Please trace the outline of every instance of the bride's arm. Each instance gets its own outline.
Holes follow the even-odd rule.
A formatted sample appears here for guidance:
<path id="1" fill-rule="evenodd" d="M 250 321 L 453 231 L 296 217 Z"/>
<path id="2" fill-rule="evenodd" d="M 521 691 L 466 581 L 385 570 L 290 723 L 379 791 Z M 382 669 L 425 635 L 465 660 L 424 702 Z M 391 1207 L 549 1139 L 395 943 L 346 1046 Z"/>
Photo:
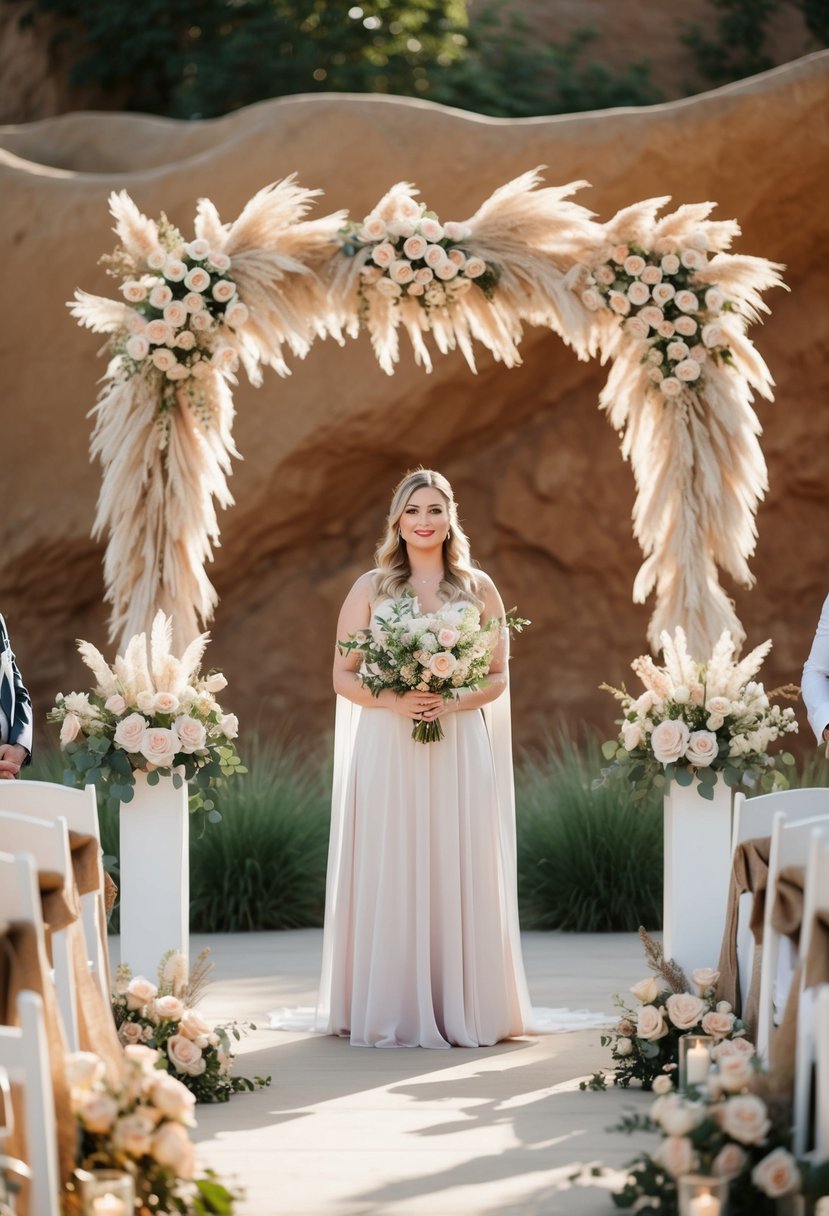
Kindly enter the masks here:
<path id="1" fill-rule="evenodd" d="M 495 585 L 489 577 L 481 573 L 481 578 L 484 603 L 481 619 L 483 625 L 494 617 L 501 622 L 501 635 L 487 675 L 479 690 L 461 689 L 455 698 L 446 703 L 446 712 L 476 710 L 498 698 L 507 689 L 509 678 L 508 668 L 509 658 L 509 632 L 507 628 L 503 602 Z"/>

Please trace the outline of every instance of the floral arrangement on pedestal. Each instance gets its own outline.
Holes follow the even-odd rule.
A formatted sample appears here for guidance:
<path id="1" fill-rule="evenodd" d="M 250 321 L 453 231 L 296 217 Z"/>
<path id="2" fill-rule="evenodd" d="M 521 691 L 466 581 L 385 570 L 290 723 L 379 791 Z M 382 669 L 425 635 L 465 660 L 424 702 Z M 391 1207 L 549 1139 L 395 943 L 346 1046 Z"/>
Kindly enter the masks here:
<path id="1" fill-rule="evenodd" d="M 112 1000 L 113 1012 L 119 1039 L 125 1046 L 143 1044 L 158 1051 L 162 1065 L 188 1088 L 198 1103 L 227 1102 L 234 1093 L 253 1090 L 270 1084 L 270 1077 L 235 1077 L 231 1076 L 234 1058 L 230 1040 L 241 1038 L 237 1023 L 210 1027 L 195 1009 L 202 988 L 214 964 L 207 962 L 208 950 L 203 950 L 190 971 L 185 957 L 172 950 L 160 961 L 156 984 L 142 976 L 133 976 L 128 965 L 123 964 L 117 969 Z"/>
<path id="2" fill-rule="evenodd" d="M 192 239 L 187 239 L 163 214 L 157 222 L 142 214 L 125 190 L 108 199 L 120 242 L 114 253 L 102 259 L 109 275 L 119 280 L 119 300 L 78 291 L 68 307 L 81 325 L 108 335 L 109 363 L 96 407 L 91 453 L 104 467 L 94 535 L 110 533 L 105 562 L 108 601 L 112 604 L 111 637 L 123 640 L 147 626 L 156 606 L 176 612 L 179 641 L 188 642 L 211 614 L 217 598 L 203 567 L 219 537 L 214 501 L 224 508 L 233 502 L 226 479 L 236 452 L 231 435 L 235 373 L 241 363 L 252 383 L 260 384 L 262 363 L 288 375 L 283 346 L 302 357 L 310 347 L 325 309 L 325 292 L 313 264 L 325 262 L 342 214 L 307 223 L 303 218 L 318 191 L 303 190 L 290 178 L 259 190 L 232 224 L 223 224 L 212 201 L 199 200 Z"/>
<path id="3" fill-rule="evenodd" d="M 215 696 L 228 682 L 219 671 L 201 676 L 199 667 L 209 636 L 201 633 L 178 658 L 171 652 L 172 620 L 159 611 L 154 619 L 149 645 L 144 632 L 133 637 L 111 667 L 91 643 L 79 640 L 78 648 L 84 663 L 93 671 L 97 682 L 91 693 L 59 694 L 47 720 L 60 724 L 60 743 L 68 761 L 63 783 L 79 787 L 93 782 L 102 803 L 114 808 L 133 799 L 134 772 L 145 771 L 150 786 L 169 775 L 178 787 L 183 779 L 191 783 L 190 809 L 205 811 L 212 822 L 222 818 L 210 794 L 232 775 L 246 773 L 236 752 L 237 718 L 223 711 Z"/>
<path id="4" fill-rule="evenodd" d="M 710 800 L 719 775 L 729 785 L 759 786 L 764 793 L 789 786 L 783 769 L 795 764 L 790 752 L 771 757 L 768 746 L 798 729 L 793 708 L 772 704 L 762 684 L 754 680 L 772 643 L 767 641 L 736 662 L 734 638 L 724 630 L 707 661 L 694 660 L 689 653 L 684 631 L 678 627 L 672 636 L 665 631 L 661 636 L 664 664 L 658 667 L 649 655 L 639 656 L 631 666 L 644 685 L 644 692 L 635 697 L 624 689 L 601 685 L 619 701 L 623 714 L 618 737 L 603 744 L 603 754 L 611 763 L 596 784 L 620 776 L 631 782 L 633 799 L 644 799 L 652 788 L 664 789 L 671 780 L 685 787 L 695 783 L 699 795 Z M 792 696 L 794 688 L 777 690 L 781 695 Z"/>
<path id="5" fill-rule="evenodd" d="M 199 1174 L 194 1145 L 187 1130 L 195 1125 L 193 1114 L 195 1096 L 178 1080 L 165 1071 L 159 1053 L 143 1045 L 127 1045 L 120 1077 L 109 1076 L 104 1063 L 95 1053 L 75 1053 L 68 1056 L 66 1068 L 71 1100 L 79 1131 L 76 1167 L 83 1170 L 114 1169 L 128 1172 L 134 1179 L 137 1209 L 145 1216 L 163 1212 L 194 1216 L 203 1216 L 207 1212 L 233 1213 L 236 1196 L 226 1189 L 212 1171 Z M 78 1193 L 73 1188 L 65 1196 L 66 1210 L 73 1216 L 80 1216 Z"/>
<path id="6" fill-rule="evenodd" d="M 472 342 L 478 341 L 508 367 L 520 365 L 521 320 L 553 327 L 584 356 L 590 320 L 566 287 L 565 274 L 580 243 L 596 238 L 589 211 L 565 199 L 585 182 L 537 190 L 541 176 L 533 170 L 500 187 L 468 221 L 443 221 L 416 198 L 418 191 L 408 183 L 396 183 L 361 222 L 348 221 L 339 232 L 340 251 L 330 267 L 331 309 L 337 326 L 354 336 L 365 326 L 382 369 L 392 375 L 399 356 L 398 330 L 401 325 L 409 336 L 417 362 L 430 372 L 433 364 L 423 336 L 430 331 L 441 354 L 459 348 L 472 372 L 476 369 Z"/>
<path id="7" fill-rule="evenodd" d="M 707 1085 L 694 1087 L 684 1094 L 676 1092 L 668 1075 L 655 1079 L 653 1087 L 656 1098 L 646 1116 L 628 1114 L 615 1129 L 631 1134 L 638 1132 L 657 1133 L 663 1137 L 654 1152 L 643 1152 L 628 1165 L 628 1179 L 622 1190 L 612 1196 L 616 1208 L 659 1211 L 664 1216 L 677 1216 L 677 1184 L 680 1177 L 690 1174 L 729 1179 L 729 1216 L 774 1216 L 782 1211 L 777 1201 L 802 1194 L 813 1199 L 825 1192 L 827 1169 L 806 1161 L 798 1162 L 789 1150 L 790 1104 L 775 1092 L 757 1060 L 738 1054 L 722 1055 Z"/>

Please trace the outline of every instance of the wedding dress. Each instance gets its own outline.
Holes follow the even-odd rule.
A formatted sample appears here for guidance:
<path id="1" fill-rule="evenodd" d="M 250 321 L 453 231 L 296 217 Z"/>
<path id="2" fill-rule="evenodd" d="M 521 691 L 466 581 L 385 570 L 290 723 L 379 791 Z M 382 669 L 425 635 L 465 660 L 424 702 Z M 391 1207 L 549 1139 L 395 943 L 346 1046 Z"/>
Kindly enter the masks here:
<path id="1" fill-rule="evenodd" d="M 353 1046 L 446 1048 L 487 1046 L 514 1036 L 606 1024 L 606 1016 L 562 1010 L 531 1010 L 519 937 L 509 695 L 507 691 L 481 710 L 465 710 L 441 718 L 445 738 L 425 745 L 411 739 L 412 721 L 379 706 L 363 709 L 338 696 L 332 810 L 321 984 L 313 1028 L 305 1011 L 276 1011 L 271 1026 L 348 1036 Z"/>

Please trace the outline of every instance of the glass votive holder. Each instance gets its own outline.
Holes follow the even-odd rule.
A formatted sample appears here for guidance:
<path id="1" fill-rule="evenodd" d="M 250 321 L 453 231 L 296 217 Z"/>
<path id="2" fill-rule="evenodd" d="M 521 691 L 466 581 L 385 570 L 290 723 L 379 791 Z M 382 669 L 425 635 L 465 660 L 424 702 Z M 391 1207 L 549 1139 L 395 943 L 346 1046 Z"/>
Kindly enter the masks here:
<path id="1" fill-rule="evenodd" d="M 685 1175 L 678 1178 L 678 1208 L 679 1216 L 726 1216 L 728 1204 L 729 1188 L 729 1179 L 714 1176 L 696 1175 Z"/>
<path id="2" fill-rule="evenodd" d="M 711 1050 L 715 1041 L 711 1035 L 686 1034 L 679 1038 L 679 1055 L 678 1086 L 680 1091 L 684 1091 L 693 1085 L 703 1085 L 707 1082 L 711 1064 Z"/>
<path id="3" fill-rule="evenodd" d="M 135 1191 L 133 1178 L 129 1173 L 111 1169 L 100 1169 L 91 1171 L 76 1171 L 77 1188 L 80 1195 L 82 1216 L 133 1216 L 135 1203 Z"/>

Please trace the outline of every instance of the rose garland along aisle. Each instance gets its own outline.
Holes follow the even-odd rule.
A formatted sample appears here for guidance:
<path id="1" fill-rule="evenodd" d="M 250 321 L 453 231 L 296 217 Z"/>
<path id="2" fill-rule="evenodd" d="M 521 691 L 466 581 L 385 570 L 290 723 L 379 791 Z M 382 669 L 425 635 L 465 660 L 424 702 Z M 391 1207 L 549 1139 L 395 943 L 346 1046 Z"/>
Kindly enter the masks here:
<path id="1" fill-rule="evenodd" d="M 133 977 L 129 967 L 123 964 L 117 969 L 112 1000 L 114 1016 L 119 1038 L 124 1045 L 145 1045 L 160 1052 L 160 1063 L 189 1089 L 198 1103 L 227 1102 L 233 1093 L 253 1090 L 270 1084 L 270 1077 L 245 1078 L 231 1076 L 234 1058 L 231 1046 L 231 1036 L 238 1041 L 241 1033 L 236 1022 L 210 1028 L 194 1007 L 214 965 L 206 960 L 210 950 L 204 949 L 191 969 L 182 954 L 171 951 L 160 960 L 156 984 L 142 976 Z M 246 1024 L 243 1029 L 256 1029 L 254 1024 Z"/>
<path id="2" fill-rule="evenodd" d="M 262 363 L 288 375 L 283 346 L 304 357 L 327 309 L 321 281 L 310 267 L 327 256 L 342 215 L 305 223 L 302 219 L 317 191 L 303 190 L 290 178 L 260 190 L 231 225 L 223 224 L 212 202 L 201 199 L 195 221 L 195 239 L 187 240 L 163 215 L 157 223 L 141 213 L 126 192 L 109 196 L 120 244 L 104 262 L 110 275 L 120 280 L 121 301 L 77 291 L 69 308 L 81 325 L 109 335 L 106 347 L 111 357 L 96 407 L 91 455 L 100 459 L 104 470 L 93 535 L 109 535 L 104 565 L 107 599 L 112 606 L 110 635 L 122 641 L 146 628 L 158 608 L 174 613 L 178 642 L 185 645 L 211 616 L 217 597 L 203 569 L 220 537 L 215 507 L 232 505 L 227 479 L 236 450 L 230 433 L 234 414 L 231 389 L 240 362 L 253 384 L 260 384 Z"/>
<path id="3" fill-rule="evenodd" d="M 765 462 L 757 438 L 762 429 L 752 407 L 752 389 L 771 401 L 773 381 L 765 364 L 746 335 L 746 328 L 768 310 L 759 292 L 781 284 L 780 266 L 761 258 L 726 253 L 739 228 L 735 221 L 709 221 L 714 203 L 690 204 L 657 218 L 668 198 L 651 199 L 620 211 L 601 231 L 601 242 L 585 250 L 567 279 L 595 321 L 591 350 L 614 362 L 599 402 L 622 437 L 623 456 L 630 459 L 638 492 L 632 522 L 646 558 L 634 583 L 633 601 L 643 603 L 654 589 L 657 601 L 647 635 L 654 651 L 663 632 L 682 624 L 695 651 L 707 650 L 726 628 L 738 644 L 745 638 L 731 603 L 719 584 L 717 567 L 725 569 L 741 586 L 753 585 L 747 562 L 756 544 L 755 512 L 767 486 Z"/>
<path id="4" fill-rule="evenodd" d="M 203 633 L 191 642 L 179 659 L 171 653 L 172 620 L 159 611 L 153 623 L 149 647 L 145 633 L 134 636 L 111 667 L 96 648 L 85 640 L 77 642 L 82 659 L 98 680 L 91 693 L 59 694 L 47 720 L 61 724 L 60 743 L 69 760 L 63 783 L 81 788 L 88 783 L 95 784 L 99 802 L 113 811 L 133 798 L 136 771 L 146 771 L 148 784 L 155 786 L 163 775 L 169 775 L 178 789 L 183 777 L 173 770 L 182 766 L 185 780 L 191 783 L 190 811 L 204 810 L 211 823 L 222 819 L 211 794 L 231 776 L 248 772 L 236 754 L 237 716 L 224 713 L 215 696 L 228 682 L 219 671 L 201 677 L 199 667 L 209 636 Z"/>
<path id="5" fill-rule="evenodd" d="M 631 797 L 638 802 L 655 789 L 664 790 L 672 779 L 682 786 L 696 785 L 698 795 L 711 801 L 719 774 L 728 786 L 758 787 L 763 793 L 789 787 L 783 769 L 794 765 L 794 758 L 788 751 L 772 757 L 768 752 L 770 744 L 798 730 L 794 708 L 772 704 L 762 684 L 754 679 L 771 647 L 771 640 L 759 645 L 740 661 L 734 661 L 735 641 L 728 631 L 723 632 L 705 663 L 691 658 L 684 631 L 678 628 L 673 635 L 662 633 L 663 666 L 657 666 L 648 654 L 635 659 L 631 666 L 646 688 L 637 698 L 623 689 L 600 685 L 619 701 L 623 715 L 619 737 L 603 744 L 603 755 L 612 762 L 595 782 L 598 787 L 611 778 L 625 778 L 633 786 Z M 790 685 L 775 692 L 791 698 L 798 690 Z"/>

